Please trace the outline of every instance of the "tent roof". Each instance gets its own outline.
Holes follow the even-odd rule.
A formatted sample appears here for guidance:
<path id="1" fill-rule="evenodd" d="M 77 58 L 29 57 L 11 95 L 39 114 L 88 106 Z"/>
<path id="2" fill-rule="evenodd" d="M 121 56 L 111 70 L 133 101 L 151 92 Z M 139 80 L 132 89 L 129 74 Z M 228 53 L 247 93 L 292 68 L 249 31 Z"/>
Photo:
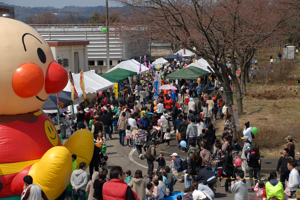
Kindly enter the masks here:
<path id="1" fill-rule="evenodd" d="M 157 65 L 161 65 L 166 63 L 169 62 L 165 59 L 163 58 L 159 58 L 155 60 L 152 64 L 153 66 Z"/>
<path id="2" fill-rule="evenodd" d="M 177 55 L 173 54 L 175 55 L 169 55 L 163 58 L 166 59 L 175 59 L 184 57 L 184 56 L 177 54 L 179 55 L 175 54 Z"/>
<path id="3" fill-rule="evenodd" d="M 108 73 L 115 70 L 121 68 L 119 69 L 123 69 L 138 73 L 139 73 L 140 63 L 133 59 L 130 60 L 124 61 L 123 61 L 111 69 L 106 73 Z M 148 71 L 149 69 L 142 64 L 141 67 L 141 73 Z"/>
<path id="4" fill-rule="evenodd" d="M 167 76 L 168 79 L 194 79 L 201 78 L 210 74 L 206 71 L 196 67 L 190 66 L 192 67 L 186 67 L 170 74 L 168 75 Z"/>
<path id="5" fill-rule="evenodd" d="M 186 67 L 191 67 L 191 66 L 199 68 L 208 72 L 211 73 L 212 70 L 213 73 L 214 71 L 210 66 L 207 61 L 202 58 L 198 60 L 197 59 L 195 63 L 192 63 Z M 210 70 L 208 69 L 211 69 L 211 71 Z"/>
<path id="6" fill-rule="evenodd" d="M 137 72 L 135 72 L 127 70 L 120 68 L 118 68 L 110 72 L 105 73 L 101 75 L 99 75 L 106 79 L 112 82 L 117 83 L 120 81 L 124 80 L 129 77 L 137 74 Z"/>
<path id="7" fill-rule="evenodd" d="M 91 71 L 86 71 L 88 72 L 84 72 L 84 77 L 85 91 L 87 94 L 90 93 L 99 92 L 97 91 L 105 90 L 109 88 L 111 88 L 115 85 L 113 83 L 104 78 L 103 78 Z M 76 90 L 78 93 L 82 93 L 82 91 L 80 85 L 80 73 L 76 74 L 73 74 L 73 77 Z M 68 81 L 68 83 L 66 87 L 65 87 L 63 91 L 66 91 L 71 92 L 71 88 L 70 81 Z"/>
<path id="8" fill-rule="evenodd" d="M 182 49 L 180 50 L 174 54 L 174 55 L 178 54 L 186 57 L 190 57 L 195 55 L 196 54 L 191 51 L 187 49 L 183 50 L 185 49 Z"/>

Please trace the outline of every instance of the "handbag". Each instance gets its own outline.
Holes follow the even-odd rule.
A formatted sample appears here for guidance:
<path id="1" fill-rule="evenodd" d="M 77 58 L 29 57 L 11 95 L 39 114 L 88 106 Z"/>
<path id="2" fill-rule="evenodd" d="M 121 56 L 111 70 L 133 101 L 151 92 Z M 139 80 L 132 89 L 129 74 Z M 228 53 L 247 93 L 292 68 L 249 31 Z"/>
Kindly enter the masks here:
<path id="1" fill-rule="evenodd" d="M 103 144 L 101 148 L 101 153 L 106 153 L 107 148 L 106 145 Z"/>

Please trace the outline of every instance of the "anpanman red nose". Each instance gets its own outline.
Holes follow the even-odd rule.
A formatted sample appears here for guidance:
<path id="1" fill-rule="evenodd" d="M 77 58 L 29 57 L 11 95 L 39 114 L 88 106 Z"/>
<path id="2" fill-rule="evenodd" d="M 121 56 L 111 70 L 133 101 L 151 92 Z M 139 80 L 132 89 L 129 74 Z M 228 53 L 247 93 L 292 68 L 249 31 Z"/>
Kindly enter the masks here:
<path id="1" fill-rule="evenodd" d="M 12 81 L 12 84 L 14 92 L 19 96 L 23 98 L 27 98 L 32 97 L 36 95 L 42 90 L 44 83 L 44 75 L 42 69 L 37 65 L 33 63 L 27 63 L 22 65 L 21 65 L 14 73 Z"/>
<path id="2" fill-rule="evenodd" d="M 46 93 L 50 94 L 57 93 L 63 90 L 65 87 L 68 81 L 68 74 L 66 70 L 60 65 L 56 62 L 52 62 L 48 67 L 46 74 L 45 83 L 45 89 Z"/>

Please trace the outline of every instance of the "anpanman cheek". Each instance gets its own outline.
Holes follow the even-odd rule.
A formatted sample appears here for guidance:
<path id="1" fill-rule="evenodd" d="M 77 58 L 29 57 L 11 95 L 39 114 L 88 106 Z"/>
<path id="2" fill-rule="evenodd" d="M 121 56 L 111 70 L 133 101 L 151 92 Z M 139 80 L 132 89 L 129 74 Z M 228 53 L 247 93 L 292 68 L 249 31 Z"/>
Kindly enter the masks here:
<path id="1" fill-rule="evenodd" d="M 45 90 L 47 94 L 53 94 L 62 91 L 67 84 L 68 80 L 68 74 L 66 70 L 59 64 L 56 62 L 51 62 L 47 69 L 45 81 Z"/>
<path id="2" fill-rule="evenodd" d="M 20 97 L 25 98 L 29 98 L 35 96 L 43 89 L 44 83 L 44 75 L 42 70 L 37 64 L 31 63 L 28 63 L 21 65 L 14 73 L 12 80 L 12 84 L 14 92 Z"/>

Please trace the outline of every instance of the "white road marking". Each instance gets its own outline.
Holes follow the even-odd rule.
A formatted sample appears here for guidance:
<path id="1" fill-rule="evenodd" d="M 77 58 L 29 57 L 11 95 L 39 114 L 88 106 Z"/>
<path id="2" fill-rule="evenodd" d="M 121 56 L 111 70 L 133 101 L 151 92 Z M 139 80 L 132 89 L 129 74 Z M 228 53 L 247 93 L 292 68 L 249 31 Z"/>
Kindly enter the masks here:
<path id="1" fill-rule="evenodd" d="M 131 161 L 137 165 L 138 165 L 144 168 L 148 169 L 148 166 L 143 165 L 137 162 L 133 159 L 133 154 L 135 150 L 136 152 L 136 149 L 132 149 L 129 154 L 129 156 L 128 156 Z M 154 169 L 155 172 L 157 169 Z"/>

